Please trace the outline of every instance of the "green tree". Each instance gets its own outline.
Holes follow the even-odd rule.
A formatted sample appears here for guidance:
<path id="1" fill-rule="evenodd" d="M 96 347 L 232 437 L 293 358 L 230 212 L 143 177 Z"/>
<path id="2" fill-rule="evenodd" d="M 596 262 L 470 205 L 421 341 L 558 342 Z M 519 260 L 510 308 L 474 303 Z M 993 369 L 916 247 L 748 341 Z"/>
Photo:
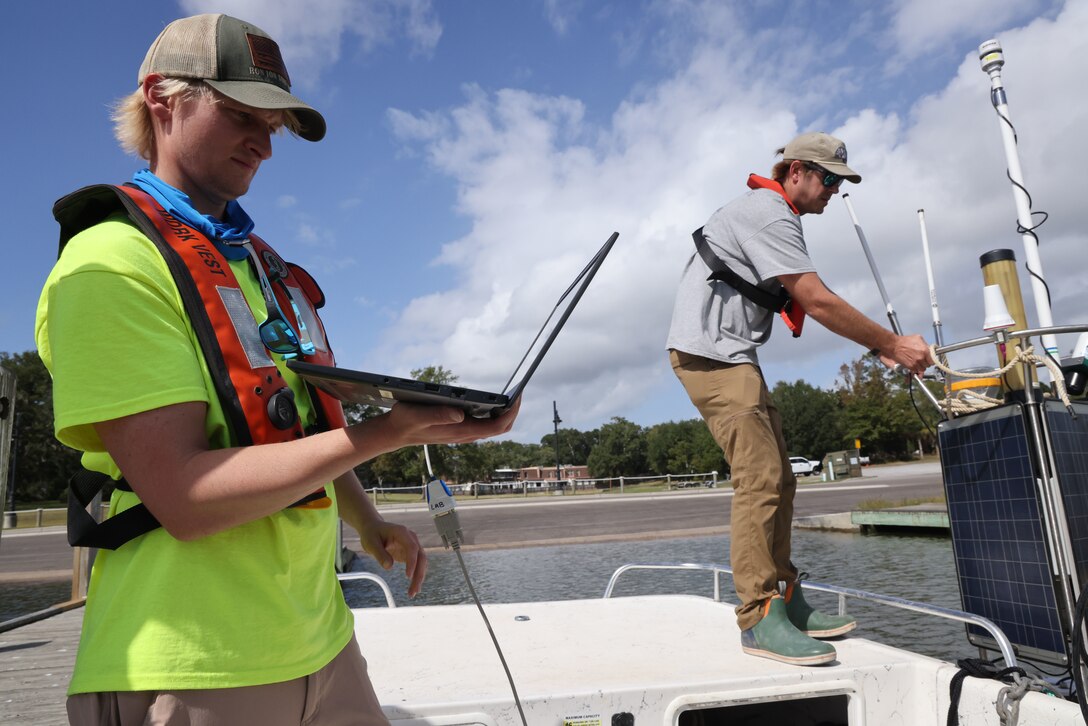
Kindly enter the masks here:
<path id="1" fill-rule="evenodd" d="M 370 471 L 373 477 L 373 485 L 385 487 L 396 486 L 417 486 L 424 482 L 426 470 L 422 451 L 422 447 L 405 447 L 398 450 L 379 455 L 370 462 Z"/>
<path id="2" fill-rule="evenodd" d="M 861 358 L 839 368 L 841 381 L 837 391 L 843 406 L 843 427 L 848 439 L 861 438 L 863 449 L 873 462 L 909 459 L 918 439 L 925 430 L 925 426 L 911 403 L 904 378 L 890 371 L 875 358 Z"/>
<path id="3" fill-rule="evenodd" d="M 425 483 L 428 477 L 425 457 L 421 446 L 413 446 L 382 454 L 354 469 L 362 481 L 371 486 L 387 486 L 399 484 L 413 486 Z M 448 384 L 456 382 L 457 376 L 441 366 L 429 366 L 412 370 L 410 375 L 413 379 L 438 384 Z M 450 456 L 447 445 L 428 445 L 428 452 L 435 476 L 448 477 L 448 460 Z M 350 413 L 346 407 L 344 413 L 360 420 L 381 414 L 381 410 L 372 406 L 354 406 Z"/>
<path id="4" fill-rule="evenodd" d="M 486 450 L 493 468 L 505 468 L 518 469 L 530 466 L 544 466 L 548 460 L 548 455 L 542 446 L 534 444 L 526 444 L 506 440 L 502 441 L 485 441 L 478 444 Z"/>
<path id="5" fill-rule="evenodd" d="M 452 480 L 462 483 L 474 481 L 485 481 L 490 479 L 492 471 L 496 468 L 490 450 L 474 442 L 451 447 L 453 454 L 452 458 L 453 472 L 450 476 Z"/>
<path id="6" fill-rule="evenodd" d="M 0 364 L 16 376 L 12 454 L 14 459 L 13 480 L 14 497 L 17 502 L 58 499 L 63 497 L 69 479 L 80 467 L 80 453 L 59 443 L 54 436 L 52 381 L 36 350 L 16 354 L 0 353 Z"/>
<path id="7" fill-rule="evenodd" d="M 601 427 L 598 442 L 591 452 L 587 463 L 591 476 L 598 477 L 628 476 L 642 474 L 647 470 L 646 451 L 647 447 L 645 432 L 641 427 L 621 417 L 613 417 L 611 422 Z"/>
<path id="8" fill-rule="evenodd" d="M 416 380 L 421 381 L 438 384 L 450 384 L 455 383 L 459 377 L 440 365 L 436 366 L 431 365 L 420 369 L 411 370 L 410 377 Z"/>
<path id="9" fill-rule="evenodd" d="M 702 419 L 691 419 L 679 422 L 668 422 L 651 427 L 646 433 L 648 470 L 655 474 L 678 473 L 699 473 L 716 471 L 724 475 L 730 470 L 722 452 Z"/>
<path id="10" fill-rule="evenodd" d="M 836 393 L 815 387 L 801 379 L 792 383 L 778 382 L 772 391 L 772 397 L 781 415 L 784 436 L 790 454 L 820 459 L 829 451 L 841 450 L 847 446 L 846 436 L 843 426 L 843 412 L 841 399 Z M 848 446 L 854 444 L 851 438 Z"/>
<path id="11" fill-rule="evenodd" d="M 655 474 L 678 473 L 693 473 L 695 446 L 689 431 L 685 429 L 683 421 L 679 423 L 670 421 L 652 426 L 647 432 L 647 465 L 650 472 Z"/>
<path id="12" fill-rule="evenodd" d="M 570 464 L 577 465 L 586 463 L 599 435 L 598 431 L 583 432 L 576 429 L 561 429 L 559 431 L 559 456 L 562 464 Z M 539 465 L 544 466 L 555 466 L 555 432 L 543 436 L 540 442 L 541 455 L 545 458 Z"/>

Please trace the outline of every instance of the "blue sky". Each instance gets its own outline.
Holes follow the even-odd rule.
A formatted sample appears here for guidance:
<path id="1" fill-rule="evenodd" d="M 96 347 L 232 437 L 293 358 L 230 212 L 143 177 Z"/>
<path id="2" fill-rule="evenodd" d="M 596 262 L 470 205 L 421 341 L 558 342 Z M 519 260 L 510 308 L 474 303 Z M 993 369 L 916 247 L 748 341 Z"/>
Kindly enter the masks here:
<path id="1" fill-rule="evenodd" d="M 566 425 L 587 430 L 620 415 L 645 426 L 697 415 L 669 368 L 663 348 L 679 273 L 692 249 L 690 231 L 743 189 L 748 172 L 768 173 L 775 149 L 801 131 L 824 130 L 843 138 L 864 184 L 846 186 L 903 327 L 933 337 L 917 210 L 924 208 L 946 341 L 976 337 L 983 317 L 979 255 L 1004 246 L 1025 260 L 1001 139 L 976 47 L 996 36 L 1005 48 L 1004 81 L 1025 181 L 1037 210 L 1048 211 L 1040 253 L 1057 323 L 1083 322 L 1087 233 L 1076 181 L 1088 120 L 1081 59 L 1088 57 L 1088 2 L 1069 0 L 724 1 L 720 0 L 453 0 L 125 2 L 15 3 L 8 7 L 0 38 L 8 85 L 3 115 L 5 304 L 0 310 L 0 351 L 30 350 L 37 294 L 57 252 L 52 201 L 85 184 L 124 181 L 140 166 L 113 141 L 107 106 L 135 87 L 137 68 L 151 40 L 170 19 L 199 12 L 226 12 L 261 26 L 280 43 L 296 92 L 326 115 L 330 132 L 320 144 L 280 137 L 242 205 L 257 221 L 257 232 L 318 278 L 330 302 L 325 317 L 341 365 L 398 374 L 428 365 L 443 365 L 473 387 L 500 388 L 560 291 L 613 230 L 621 232 L 615 248 L 528 390 L 513 438 L 531 442 L 550 432 L 553 399 Z M 810 251 L 827 284 L 881 323 L 885 311 L 844 204 L 836 198 L 822 215 L 803 218 Z M 863 352 L 812 324 L 794 341 L 779 327 L 761 355 L 766 378 L 833 386 L 840 365 Z M 958 365 L 990 364 L 993 353 L 981 350 L 952 359 Z M 1034 297 L 1020 268 L 1029 323 L 1035 324 Z"/>

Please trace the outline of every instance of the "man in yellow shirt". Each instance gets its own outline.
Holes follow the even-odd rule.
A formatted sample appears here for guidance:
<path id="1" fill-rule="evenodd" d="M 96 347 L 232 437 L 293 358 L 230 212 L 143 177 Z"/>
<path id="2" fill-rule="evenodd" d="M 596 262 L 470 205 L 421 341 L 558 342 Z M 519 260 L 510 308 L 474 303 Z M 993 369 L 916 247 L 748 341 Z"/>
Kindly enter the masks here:
<path id="1" fill-rule="evenodd" d="M 324 301 L 313 281 L 252 234 L 253 222 L 237 203 L 272 150 L 270 136 L 283 127 L 312 142 L 324 137 L 325 118 L 293 95 L 277 44 L 256 26 L 226 15 L 200 15 L 171 22 L 153 43 L 139 72 L 137 91 L 119 103 L 114 116 L 121 145 L 150 162 L 127 186 L 86 189 L 58 203 L 63 251 L 43 290 L 36 319 L 37 348 L 54 379 L 56 436 L 83 453 L 83 466 L 118 481 L 110 506 L 110 518 L 142 506 L 155 526 L 113 549 L 101 550 L 95 564 L 68 704 L 72 724 L 338 724 L 385 723 L 354 637 L 352 619 L 334 576 L 337 517 L 358 530 L 363 548 L 387 568 L 402 561 L 414 597 L 426 574 L 426 557 L 412 531 L 384 521 L 367 498 L 352 468 L 376 456 L 411 444 L 468 442 L 509 431 L 517 409 L 497 419 L 475 420 L 452 408 L 399 404 L 381 416 L 344 427 L 339 404 L 307 387 L 284 364 L 286 357 L 333 359 L 316 311 Z"/>

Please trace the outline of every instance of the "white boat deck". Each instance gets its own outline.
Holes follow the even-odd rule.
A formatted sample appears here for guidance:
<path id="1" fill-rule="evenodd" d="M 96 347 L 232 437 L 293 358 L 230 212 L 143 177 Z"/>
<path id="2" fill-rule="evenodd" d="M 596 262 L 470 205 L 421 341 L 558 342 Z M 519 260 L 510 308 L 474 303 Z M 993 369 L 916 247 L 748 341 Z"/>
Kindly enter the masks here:
<path id="1" fill-rule="evenodd" d="M 954 665 L 853 636 L 835 641 L 839 660 L 822 667 L 793 666 L 742 654 L 732 606 L 693 595 L 664 595 L 585 600 L 488 605 L 484 606 L 512 673 L 529 725 L 623 726 L 633 724 L 842 724 L 874 726 L 944 724 L 947 718 L 950 678 L 958 671 Z M 379 697 L 394 724 L 521 724 L 507 680 L 484 623 L 474 604 L 355 610 L 357 635 Z M 1084 723 L 1076 703 L 1030 692 L 1021 703 L 1019 726 Z M 994 705 L 1001 683 L 971 678 L 964 683 L 959 712 L 962 726 L 999 723 Z"/>

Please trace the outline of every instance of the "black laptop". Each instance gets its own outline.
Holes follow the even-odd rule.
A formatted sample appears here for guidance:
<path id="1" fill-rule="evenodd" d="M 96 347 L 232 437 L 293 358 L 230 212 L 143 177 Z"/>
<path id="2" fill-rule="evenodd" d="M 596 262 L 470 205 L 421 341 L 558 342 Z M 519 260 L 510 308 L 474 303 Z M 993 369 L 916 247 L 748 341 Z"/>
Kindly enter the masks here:
<path id="1" fill-rule="evenodd" d="M 297 360 L 289 360 L 286 365 L 306 381 L 343 401 L 389 408 L 399 401 L 456 406 L 476 417 L 497 416 L 515 403 L 618 238 L 618 232 L 614 232 L 560 297 L 501 392 L 497 393 L 472 389 L 450 384 L 438 384 L 411 379 L 319 365 Z M 531 363 L 524 365 L 535 347 L 537 351 Z M 511 386 L 519 371 L 525 371 L 520 379 Z M 554 326 L 545 334 L 554 319 Z"/>

